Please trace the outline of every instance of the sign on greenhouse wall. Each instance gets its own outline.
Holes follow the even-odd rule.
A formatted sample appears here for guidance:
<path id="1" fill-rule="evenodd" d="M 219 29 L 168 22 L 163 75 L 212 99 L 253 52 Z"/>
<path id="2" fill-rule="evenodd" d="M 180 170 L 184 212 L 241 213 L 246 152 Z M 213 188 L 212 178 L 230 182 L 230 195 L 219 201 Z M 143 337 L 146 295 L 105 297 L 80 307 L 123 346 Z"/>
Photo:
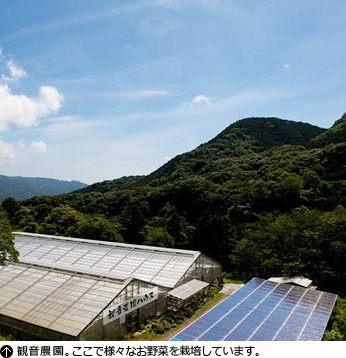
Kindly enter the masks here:
<path id="1" fill-rule="evenodd" d="M 125 315 L 154 301 L 158 298 L 158 287 L 154 287 L 141 295 L 135 296 L 120 303 L 114 306 L 112 306 L 103 311 L 103 326 L 115 320 L 120 318 L 125 317 Z"/>

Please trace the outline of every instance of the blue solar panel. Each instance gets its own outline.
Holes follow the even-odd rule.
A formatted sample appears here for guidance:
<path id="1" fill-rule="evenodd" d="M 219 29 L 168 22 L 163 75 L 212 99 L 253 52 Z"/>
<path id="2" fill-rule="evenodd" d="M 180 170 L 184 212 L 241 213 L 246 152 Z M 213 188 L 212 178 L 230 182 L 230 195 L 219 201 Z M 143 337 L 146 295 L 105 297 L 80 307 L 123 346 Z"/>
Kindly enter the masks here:
<path id="1" fill-rule="evenodd" d="M 321 340 L 337 297 L 336 295 L 302 288 L 285 284 L 281 284 L 256 278 L 252 280 L 175 336 L 170 340 L 191 341 L 196 340 L 209 341 L 232 340 L 236 341 L 249 340 Z"/>
<path id="2" fill-rule="evenodd" d="M 248 311 L 248 315 L 241 323 L 240 321 L 238 325 L 224 340 L 248 340 L 255 331 L 268 316 L 271 312 L 281 300 L 284 294 L 288 293 L 289 287 L 287 286 L 279 286 L 259 305 L 253 310 L 250 315 Z"/>
<path id="3" fill-rule="evenodd" d="M 209 327 L 216 323 L 216 322 L 244 299 L 248 296 L 256 289 L 260 286 L 265 283 L 265 280 L 256 278 L 254 278 L 246 284 L 242 289 L 237 291 L 219 304 L 210 311 L 209 311 L 191 325 L 181 332 L 176 338 L 180 340 L 196 340 L 206 331 L 205 327 Z"/>
<path id="4" fill-rule="evenodd" d="M 317 338 L 323 336 L 324 331 L 326 327 L 337 297 L 333 294 L 323 292 L 317 303 L 316 307 L 310 316 L 301 334 L 300 335 L 299 340 L 320 340 Z"/>
<path id="5" fill-rule="evenodd" d="M 314 307 L 322 292 L 316 291 L 306 290 L 301 298 L 301 300 L 297 302 L 295 307 L 292 311 L 290 315 L 284 325 L 281 329 L 276 335 L 275 340 L 281 340 L 285 341 L 290 340 L 297 340 L 309 317 L 311 312 L 313 312 Z"/>
<path id="6" fill-rule="evenodd" d="M 255 290 L 247 297 L 231 310 L 219 321 L 204 334 L 198 339 L 202 340 L 223 340 L 234 327 L 248 314 L 252 307 L 256 306 L 258 304 L 274 289 L 277 284 L 267 281 L 260 286 Z"/>

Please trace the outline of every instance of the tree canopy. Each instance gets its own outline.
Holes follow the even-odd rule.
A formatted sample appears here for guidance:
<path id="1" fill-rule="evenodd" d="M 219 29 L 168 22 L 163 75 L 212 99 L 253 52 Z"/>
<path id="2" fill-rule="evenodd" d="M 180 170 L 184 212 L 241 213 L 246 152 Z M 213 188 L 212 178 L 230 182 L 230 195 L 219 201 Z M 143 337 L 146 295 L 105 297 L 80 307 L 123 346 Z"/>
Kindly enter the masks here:
<path id="1" fill-rule="evenodd" d="M 190 152 L 176 157 L 148 176 L 127 177 L 95 184 L 87 188 L 66 195 L 38 197 L 18 202 L 11 199 L 3 202 L 2 207 L 8 214 L 14 229 L 42 233 L 82 237 L 90 239 L 115 241 L 200 250 L 221 262 L 226 270 L 235 278 L 249 278 L 253 275 L 264 277 L 296 274 L 309 276 L 319 288 L 346 295 L 346 263 L 344 259 L 346 252 L 346 138 L 346 120 L 340 119 L 331 129 L 327 130 L 306 124 L 272 118 L 251 118 L 235 122 L 213 139 Z"/>
<path id="2" fill-rule="evenodd" d="M 16 261 L 18 256 L 18 252 L 15 250 L 13 242 L 12 231 L 11 226 L 6 213 L 4 210 L 0 209 L 0 265 L 4 265 L 6 260 L 9 260 Z"/>

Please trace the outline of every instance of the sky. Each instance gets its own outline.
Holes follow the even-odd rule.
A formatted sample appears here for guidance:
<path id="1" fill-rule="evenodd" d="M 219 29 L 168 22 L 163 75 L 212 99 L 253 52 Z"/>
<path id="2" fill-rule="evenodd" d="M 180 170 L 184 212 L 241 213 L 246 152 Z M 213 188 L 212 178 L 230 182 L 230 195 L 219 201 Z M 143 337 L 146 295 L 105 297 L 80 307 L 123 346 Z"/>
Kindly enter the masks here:
<path id="1" fill-rule="evenodd" d="M 178 154 L 188 151 L 209 140 L 230 124 L 244 117 L 269 116 L 305 122 L 328 128 L 346 111 L 345 93 L 346 87 L 346 2 L 342 0 L 294 0 L 288 1 L 266 0 L 61 0 L 12 0 L 0 2 L 0 174 L 78 180 L 88 184 L 129 175 L 148 174 Z"/>

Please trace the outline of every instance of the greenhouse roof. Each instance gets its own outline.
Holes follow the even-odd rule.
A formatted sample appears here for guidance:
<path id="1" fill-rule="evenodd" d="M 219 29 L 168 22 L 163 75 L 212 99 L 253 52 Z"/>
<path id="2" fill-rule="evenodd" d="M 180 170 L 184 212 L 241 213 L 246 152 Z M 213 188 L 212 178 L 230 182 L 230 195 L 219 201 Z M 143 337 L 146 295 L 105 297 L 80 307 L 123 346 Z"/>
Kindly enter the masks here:
<path id="1" fill-rule="evenodd" d="M 10 264 L 5 266 L 0 266 L 0 314 L 15 319 L 51 330 L 72 336 L 77 336 L 120 292 L 129 282 L 120 282 L 75 274 L 22 264 Z"/>
<path id="2" fill-rule="evenodd" d="M 205 287 L 209 286 L 209 283 L 198 280 L 197 279 L 193 279 L 177 287 L 169 292 L 169 295 L 179 299 L 181 300 L 185 300 L 204 289 Z"/>
<path id="3" fill-rule="evenodd" d="M 173 288 L 195 261 L 201 252 L 196 251 L 172 249 L 140 245 L 136 245 L 71 238 L 19 232 L 14 232 L 15 240 L 15 246 L 19 253 L 19 262 L 39 265 L 47 267 L 123 280 L 130 277 L 165 287 Z"/>

